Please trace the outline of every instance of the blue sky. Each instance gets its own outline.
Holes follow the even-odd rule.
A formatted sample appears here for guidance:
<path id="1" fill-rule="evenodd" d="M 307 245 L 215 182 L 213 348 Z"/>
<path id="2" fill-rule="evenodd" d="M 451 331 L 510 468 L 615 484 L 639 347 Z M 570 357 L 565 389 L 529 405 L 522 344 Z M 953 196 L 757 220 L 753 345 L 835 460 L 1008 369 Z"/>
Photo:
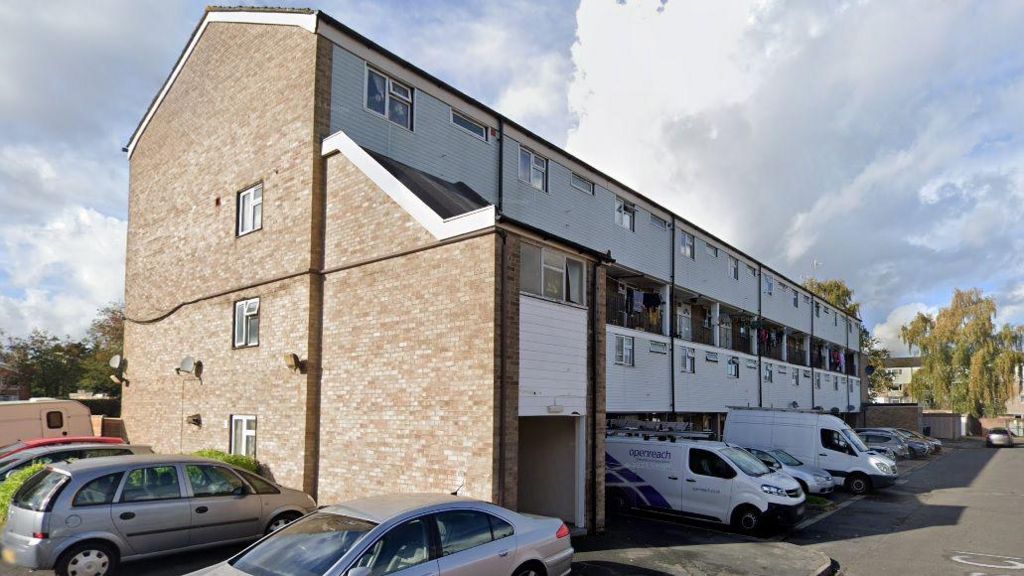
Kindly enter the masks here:
<path id="1" fill-rule="evenodd" d="M 810 274 L 847 279 L 863 302 L 865 323 L 894 346 L 899 326 L 919 310 L 930 311 L 947 302 L 954 287 L 982 287 L 1000 300 L 1001 320 L 1024 321 L 1024 142 L 1024 4 L 1012 0 L 982 2 L 766 0 L 711 1 L 457 2 L 432 0 L 417 2 L 334 1 L 312 4 L 360 31 L 795 278 Z M 23 2 L 0 0 L 0 331 L 20 335 L 37 326 L 59 334 L 81 335 L 98 306 L 122 296 L 128 165 L 121 150 L 202 14 L 204 2 L 123 1 L 46 1 L 26 10 Z"/>

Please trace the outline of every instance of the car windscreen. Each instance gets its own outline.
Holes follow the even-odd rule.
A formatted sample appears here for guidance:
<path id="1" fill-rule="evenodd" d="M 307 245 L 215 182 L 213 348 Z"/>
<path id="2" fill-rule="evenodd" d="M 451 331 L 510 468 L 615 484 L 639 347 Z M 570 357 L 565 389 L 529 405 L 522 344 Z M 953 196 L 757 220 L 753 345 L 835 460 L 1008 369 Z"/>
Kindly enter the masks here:
<path id="1" fill-rule="evenodd" d="M 778 449 L 769 451 L 770 454 L 785 465 L 788 466 L 801 466 L 803 463 L 799 460 L 784 450 Z"/>
<path id="2" fill-rule="evenodd" d="M 997 434 L 1004 435 L 1008 434 L 1008 433 L 1007 429 L 1001 428 L 992 428 L 994 429 L 990 429 L 989 433 L 992 434 Z"/>
<path id="3" fill-rule="evenodd" d="M 319 576 L 325 573 L 362 538 L 375 527 L 375 523 L 364 520 L 327 512 L 316 512 L 286 526 L 229 562 L 234 568 L 252 576 Z"/>
<path id="4" fill-rule="evenodd" d="M 750 476 L 759 476 L 770 473 L 770 469 L 756 457 L 744 450 L 730 447 L 721 450 L 721 455 L 725 456 L 745 473 Z"/>
<path id="5" fill-rule="evenodd" d="M 869 449 L 855 432 L 845 427 L 841 432 L 848 442 L 850 444 L 856 448 L 858 452 L 867 452 Z"/>
<path id="6" fill-rule="evenodd" d="M 44 511 L 50 502 L 69 480 L 68 475 L 49 469 L 44 469 L 29 478 L 15 494 L 12 500 L 12 504 L 19 508 L 37 511 Z"/>
<path id="7" fill-rule="evenodd" d="M 4 472 L 8 468 L 17 463 L 21 458 L 20 454 L 15 454 L 5 458 L 0 458 L 0 473 Z"/>

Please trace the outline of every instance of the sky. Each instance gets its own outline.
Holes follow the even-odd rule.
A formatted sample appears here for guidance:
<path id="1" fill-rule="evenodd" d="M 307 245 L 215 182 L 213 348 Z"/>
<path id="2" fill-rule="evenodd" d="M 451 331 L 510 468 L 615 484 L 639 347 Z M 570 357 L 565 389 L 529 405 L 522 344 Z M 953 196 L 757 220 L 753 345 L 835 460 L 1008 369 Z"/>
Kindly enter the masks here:
<path id="1" fill-rule="evenodd" d="M 933 313 L 950 300 L 953 289 L 977 287 L 998 299 L 1000 322 L 1024 322 L 1024 33 L 1024 3 L 1017 1 L 635 0 L 461 2 L 433 0 L 415 2 L 340 0 L 302 4 L 320 9 L 793 278 L 843 278 L 855 291 L 866 326 L 897 354 L 904 353 L 898 328 L 920 311 Z M 150 0 L 46 1 L 26 10 L 23 1 L 0 0 L 0 331 L 21 336 L 36 327 L 76 338 L 84 333 L 99 306 L 122 299 L 129 167 L 123 148 L 201 17 L 205 3 Z"/>

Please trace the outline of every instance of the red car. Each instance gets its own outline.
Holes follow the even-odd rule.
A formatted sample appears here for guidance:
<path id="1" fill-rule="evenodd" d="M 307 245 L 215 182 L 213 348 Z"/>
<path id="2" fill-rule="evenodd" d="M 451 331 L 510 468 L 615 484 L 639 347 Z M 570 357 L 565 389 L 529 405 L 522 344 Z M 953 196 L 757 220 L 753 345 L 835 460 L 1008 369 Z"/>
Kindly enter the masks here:
<path id="1" fill-rule="evenodd" d="M 125 443 L 124 439 L 116 437 L 71 436 L 63 437 L 43 438 L 20 441 L 15 443 L 0 447 L 0 458 L 28 449 L 45 446 L 86 443 L 121 444 Z"/>

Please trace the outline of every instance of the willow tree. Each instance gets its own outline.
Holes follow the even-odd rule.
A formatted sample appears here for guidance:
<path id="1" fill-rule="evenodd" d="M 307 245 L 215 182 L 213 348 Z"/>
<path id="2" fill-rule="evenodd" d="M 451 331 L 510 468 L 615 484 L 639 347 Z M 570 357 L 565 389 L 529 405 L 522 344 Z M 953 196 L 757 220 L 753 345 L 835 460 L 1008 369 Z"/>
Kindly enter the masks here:
<path id="1" fill-rule="evenodd" d="M 1014 393 L 1021 364 L 1024 360 L 1022 327 L 1007 325 L 997 331 L 994 323 L 997 307 L 994 298 L 984 296 L 979 289 L 955 290 L 951 303 L 933 316 L 921 312 L 909 323 L 901 328 L 901 339 L 922 357 L 922 367 L 914 373 L 909 388 L 910 394 L 925 404 L 977 416 L 993 416 L 1002 413 L 1007 399 Z"/>

